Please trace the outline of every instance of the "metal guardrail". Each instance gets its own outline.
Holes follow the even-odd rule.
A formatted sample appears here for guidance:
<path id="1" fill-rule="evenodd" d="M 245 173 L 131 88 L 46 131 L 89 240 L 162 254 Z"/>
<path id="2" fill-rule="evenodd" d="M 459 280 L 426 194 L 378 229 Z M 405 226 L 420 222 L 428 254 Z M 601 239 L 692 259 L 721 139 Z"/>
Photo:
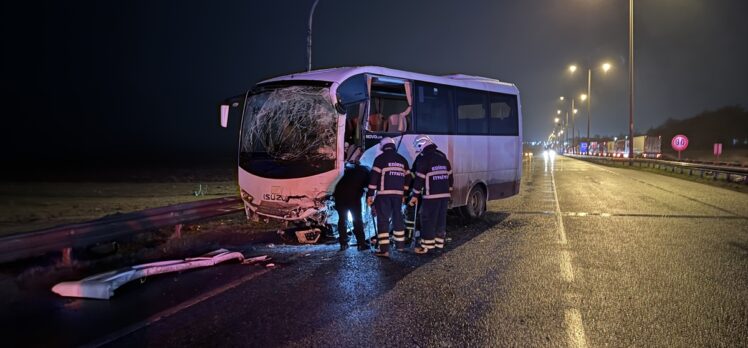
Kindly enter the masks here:
<path id="1" fill-rule="evenodd" d="M 176 225 L 184 223 L 228 214 L 243 210 L 241 199 L 237 197 L 219 198 L 155 208 L 129 213 L 112 215 L 88 222 L 59 226 L 37 231 L 21 233 L 0 237 L 0 262 L 7 262 L 40 255 L 53 251 L 76 247 L 84 247 L 98 243 L 110 241 L 142 231 Z"/>
<path id="2" fill-rule="evenodd" d="M 565 156 L 577 159 L 606 164 L 616 164 L 643 167 L 666 170 L 675 173 L 676 169 L 680 174 L 694 175 L 698 175 L 702 178 L 706 177 L 710 177 L 714 180 L 718 180 L 722 178 L 726 181 L 736 183 L 748 184 L 748 167 L 727 166 L 685 162 L 638 158 L 634 159 L 592 156 L 566 154 Z"/>

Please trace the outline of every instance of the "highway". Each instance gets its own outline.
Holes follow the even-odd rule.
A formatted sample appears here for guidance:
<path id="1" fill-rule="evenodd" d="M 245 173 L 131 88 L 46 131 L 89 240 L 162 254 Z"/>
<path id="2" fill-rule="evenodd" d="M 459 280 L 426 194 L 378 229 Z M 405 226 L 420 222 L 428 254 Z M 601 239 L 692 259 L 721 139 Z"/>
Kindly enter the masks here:
<path id="1" fill-rule="evenodd" d="M 387 261 L 353 249 L 338 253 L 336 245 L 300 246 L 245 245 L 241 250 L 249 255 L 270 254 L 279 266 L 273 269 L 242 265 L 227 265 L 148 280 L 148 286 L 126 285 L 109 301 L 61 299 L 45 293 L 30 294 L 22 316 L 18 305 L 3 315 L 3 336 L 30 345 L 180 346 L 189 346 L 420 346 L 552 346 L 556 347 L 645 346 L 673 347 L 696 346 L 748 346 L 748 195 L 649 172 L 602 166 L 568 158 L 538 156 L 525 162 L 520 196 L 490 203 L 485 220 L 468 224 L 455 217 L 449 219 L 447 251 L 440 255 L 395 254 Z"/>

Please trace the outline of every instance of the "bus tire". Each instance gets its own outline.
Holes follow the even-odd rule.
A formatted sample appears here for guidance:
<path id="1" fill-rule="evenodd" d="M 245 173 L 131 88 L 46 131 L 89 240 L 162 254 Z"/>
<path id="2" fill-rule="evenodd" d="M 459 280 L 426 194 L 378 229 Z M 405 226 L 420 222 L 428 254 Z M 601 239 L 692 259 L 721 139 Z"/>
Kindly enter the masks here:
<path id="1" fill-rule="evenodd" d="M 486 211 L 486 193 L 482 186 L 476 184 L 471 190 L 468 196 L 467 203 L 465 206 L 461 207 L 463 217 L 471 220 L 476 219 L 483 217 Z"/>

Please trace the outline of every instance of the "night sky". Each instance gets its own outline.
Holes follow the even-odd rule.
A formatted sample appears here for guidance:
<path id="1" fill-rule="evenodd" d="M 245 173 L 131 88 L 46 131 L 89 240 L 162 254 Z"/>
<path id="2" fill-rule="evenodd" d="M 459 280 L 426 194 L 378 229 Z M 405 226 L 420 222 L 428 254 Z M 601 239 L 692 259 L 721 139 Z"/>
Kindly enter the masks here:
<path id="1" fill-rule="evenodd" d="M 313 0 L 276 0 L 270 1 L 80 1 L 38 2 L 22 5 L 3 5 L 3 149 L 11 149 L 5 163 L 42 163 L 101 161 L 161 162 L 170 159 L 205 161 L 236 157 L 237 119 L 228 130 L 218 127 L 218 103 L 224 98 L 241 93 L 262 79 L 306 69 L 306 21 Z M 321 0 L 315 14 L 313 68 L 361 65 L 376 65 L 431 74 L 461 73 L 491 77 L 517 84 L 522 94 L 525 140 L 542 140 L 550 133 L 559 95 L 581 94 L 586 88 L 586 70 L 572 77 L 566 69 L 569 63 L 596 66 L 607 60 L 615 66 L 606 76 L 595 70 L 592 83 L 592 134 L 618 135 L 628 130 L 627 77 L 628 0 L 434 1 L 379 1 Z M 748 105 L 748 0 L 637 0 L 635 14 L 636 88 L 636 129 L 644 131 L 670 118 L 684 118 L 725 105 Z"/>

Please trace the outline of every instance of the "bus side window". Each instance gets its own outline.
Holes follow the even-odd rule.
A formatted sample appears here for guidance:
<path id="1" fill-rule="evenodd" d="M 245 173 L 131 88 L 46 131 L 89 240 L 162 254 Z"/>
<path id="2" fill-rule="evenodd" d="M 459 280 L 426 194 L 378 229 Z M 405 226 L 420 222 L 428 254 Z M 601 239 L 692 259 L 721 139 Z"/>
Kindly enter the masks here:
<path id="1" fill-rule="evenodd" d="M 490 119 L 489 123 L 491 135 L 518 135 L 518 118 L 517 101 L 516 96 L 496 93 L 490 93 Z"/>
<path id="2" fill-rule="evenodd" d="M 452 105 L 452 88 L 445 86 L 435 85 L 424 83 L 417 83 L 416 94 L 416 131 L 421 132 L 435 134 L 449 134 L 451 129 L 451 121 L 453 116 Z"/>
<path id="3" fill-rule="evenodd" d="M 457 134 L 466 135 L 480 135 L 489 133 L 487 120 L 486 93 L 481 91 L 458 88 L 456 92 L 457 116 Z"/>

